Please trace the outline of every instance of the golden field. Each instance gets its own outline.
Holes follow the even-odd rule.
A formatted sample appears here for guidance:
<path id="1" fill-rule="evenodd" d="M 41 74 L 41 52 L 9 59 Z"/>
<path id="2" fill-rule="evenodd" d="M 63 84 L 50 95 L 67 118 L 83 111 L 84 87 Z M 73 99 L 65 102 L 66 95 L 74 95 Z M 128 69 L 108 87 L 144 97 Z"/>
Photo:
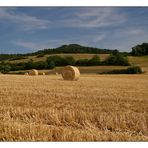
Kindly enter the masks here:
<path id="1" fill-rule="evenodd" d="M 90 74 L 88 75 L 81 75 L 81 78 L 77 81 L 64 81 L 60 75 L 36 76 L 14 75 L 0 75 L 0 141 L 148 141 L 148 74 L 136 75 L 96 75 Z"/>

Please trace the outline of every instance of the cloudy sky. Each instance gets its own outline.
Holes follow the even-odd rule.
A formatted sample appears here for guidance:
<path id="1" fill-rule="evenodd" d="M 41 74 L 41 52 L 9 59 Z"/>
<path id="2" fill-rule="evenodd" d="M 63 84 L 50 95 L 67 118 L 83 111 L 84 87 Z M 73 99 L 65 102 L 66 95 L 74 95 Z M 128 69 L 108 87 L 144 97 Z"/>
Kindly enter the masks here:
<path id="1" fill-rule="evenodd" d="M 148 7 L 66 7 L 4 7 L 0 7 L 0 53 L 22 53 L 31 52 L 46 48 L 54 48 L 60 46 L 64 44 L 70 44 L 72 43 L 101 48 L 114 49 L 118 49 L 121 51 L 130 51 L 133 46 L 140 44 L 144 42 L 148 42 Z"/>

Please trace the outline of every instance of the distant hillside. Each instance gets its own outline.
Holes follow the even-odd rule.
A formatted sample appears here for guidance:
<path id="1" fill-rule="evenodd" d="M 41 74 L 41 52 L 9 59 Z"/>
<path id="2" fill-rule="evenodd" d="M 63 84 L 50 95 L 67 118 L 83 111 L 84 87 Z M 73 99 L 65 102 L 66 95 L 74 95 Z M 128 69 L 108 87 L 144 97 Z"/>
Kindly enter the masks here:
<path id="1" fill-rule="evenodd" d="M 55 54 L 68 53 L 66 54 L 71 53 L 79 53 L 83 54 L 81 53 L 97 54 L 109 54 L 115 51 L 115 50 L 104 49 L 89 47 L 82 46 L 77 44 L 71 44 L 67 45 L 63 45 L 57 48 L 52 49 L 48 49 L 40 50 L 36 52 L 24 54 L 0 54 L 0 61 L 4 60 L 13 59 L 17 59 L 22 58 L 26 56 L 36 56 L 50 54 Z"/>
<path id="2" fill-rule="evenodd" d="M 99 54 L 112 53 L 113 51 L 114 50 L 104 49 L 89 47 L 87 47 L 76 44 L 71 44 L 69 45 L 63 45 L 57 48 L 51 49 L 46 49 L 38 51 L 34 53 L 32 53 L 33 55 L 42 54 L 52 54 L 67 53 L 86 53 Z"/>

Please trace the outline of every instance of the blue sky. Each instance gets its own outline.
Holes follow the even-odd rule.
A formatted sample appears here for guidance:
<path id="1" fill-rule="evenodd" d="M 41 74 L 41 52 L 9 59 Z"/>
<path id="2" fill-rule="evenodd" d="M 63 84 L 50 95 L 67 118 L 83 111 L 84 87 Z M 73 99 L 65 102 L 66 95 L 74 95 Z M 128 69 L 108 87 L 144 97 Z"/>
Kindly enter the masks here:
<path id="1" fill-rule="evenodd" d="M 69 44 L 74 43 L 79 44 L 87 46 L 110 49 L 117 49 L 121 51 L 130 51 L 133 46 L 140 44 L 144 42 L 148 42 L 148 7 L 0 7 L 0 53 L 22 53 L 33 52 L 41 49 L 48 48 L 54 48 L 60 46 L 64 44 Z"/>

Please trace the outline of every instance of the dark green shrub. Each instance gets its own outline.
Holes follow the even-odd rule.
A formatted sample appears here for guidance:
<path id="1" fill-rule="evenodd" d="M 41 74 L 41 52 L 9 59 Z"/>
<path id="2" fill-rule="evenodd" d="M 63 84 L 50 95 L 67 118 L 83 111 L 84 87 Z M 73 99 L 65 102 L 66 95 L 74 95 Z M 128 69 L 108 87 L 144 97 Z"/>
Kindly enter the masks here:
<path id="1" fill-rule="evenodd" d="M 55 66 L 65 66 L 66 65 L 66 61 L 63 57 L 59 56 L 55 55 L 57 56 L 49 56 L 46 61 L 47 61 L 48 65 L 49 64 L 52 62 L 54 62 Z"/>
<path id="2" fill-rule="evenodd" d="M 48 64 L 48 68 L 51 69 L 55 68 L 55 64 L 54 61 L 52 61 Z"/>
<path id="3" fill-rule="evenodd" d="M 35 62 L 34 65 L 35 66 L 34 69 L 47 69 L 48 67 L 48 66 L 47 62 L 43 61 L 38 61 L 40 62 Z"/>
<path id="4" fill-rule="evenodd" d="M 133 66 L 131 67 L 130 67 L 126 69 L 112 70 L 113 71 L 98 73 L 101 74 L 140 74 L 144 72 L 142 71 L 141 67 L 137 66 Z"/>
<path id="5" fill-rule="evenodd" d="M 88 66 L 88 61 L 90 60 L 86 59 L 80 59 L 76 61 L 76 65 L 79 66 Z"/>
<path id="6" fill-rule="evenodd" d="M 138 45 L 132 48 L 132 50 L 131 54 L 134 56 L 139 56 L 148 55 L 148 43 L 144 43 L 140 45 Z"/>
<path id="7" fill-rule="evenodd" d="M 29 70 L 29 69 L 33 69 L 35 66 L 33 60 L 32 59 L 26 63 L 25 62 L 25 66 L 24 69 Z"/>
<path id="8" fill-rule="evenodd" d="M 76 61 L 75 60 L 72 56 L 65 56 L 64 58 L 66 65 L 75 65 Z"/>
<path id="9" fill-rule="evenodd" d="M 127 56 L 125 56 L 121 54 L 117 54 L 119 53 L 113 55 L 112 53 L 104 62 L 105 65 L 115 65 L 126 66 L 130 65 L 128 60 Z"/>
<path id="10" fill-rule="evenodd" d="M 144 72 L 142 70 L 141 67 L 137 66 L 133 66 L 127 69 L 127 74 L 140 74 Z"/>
<path id="11" fill-rule="evenodd" d="M 46 61 L 48 61 L 46 62 L 50 65 L 51 62 L 54 62 L 55 66 L 62 66 L 71 65 L 75 65 L 75 61 L 76 62 L 74 58 L 72 56 L 68 56 L 64 57 L 59 56 L 55 55 L 57 56 L 49 56 Z"/>
<path id="12" fill-rule="evenodd" d="M 88 62 L 88 65 L 91 66 L 100 65 L 101 61 L 100 63 L 100 57 L 98 55 L 94 55 Z"/>
<path id="13" fill-rule="evenodd" d="M 12 68 L 8 65 L 0 65 L 0 72 L 4 74 L 8 73 L 11 69 Z"/>
<path id="14" fill-rule="evenodd" d="M 112 55 L 118 55 L 119 53 L 119 52 L 116 48 L 114 51 L 113 49 Z"/>

